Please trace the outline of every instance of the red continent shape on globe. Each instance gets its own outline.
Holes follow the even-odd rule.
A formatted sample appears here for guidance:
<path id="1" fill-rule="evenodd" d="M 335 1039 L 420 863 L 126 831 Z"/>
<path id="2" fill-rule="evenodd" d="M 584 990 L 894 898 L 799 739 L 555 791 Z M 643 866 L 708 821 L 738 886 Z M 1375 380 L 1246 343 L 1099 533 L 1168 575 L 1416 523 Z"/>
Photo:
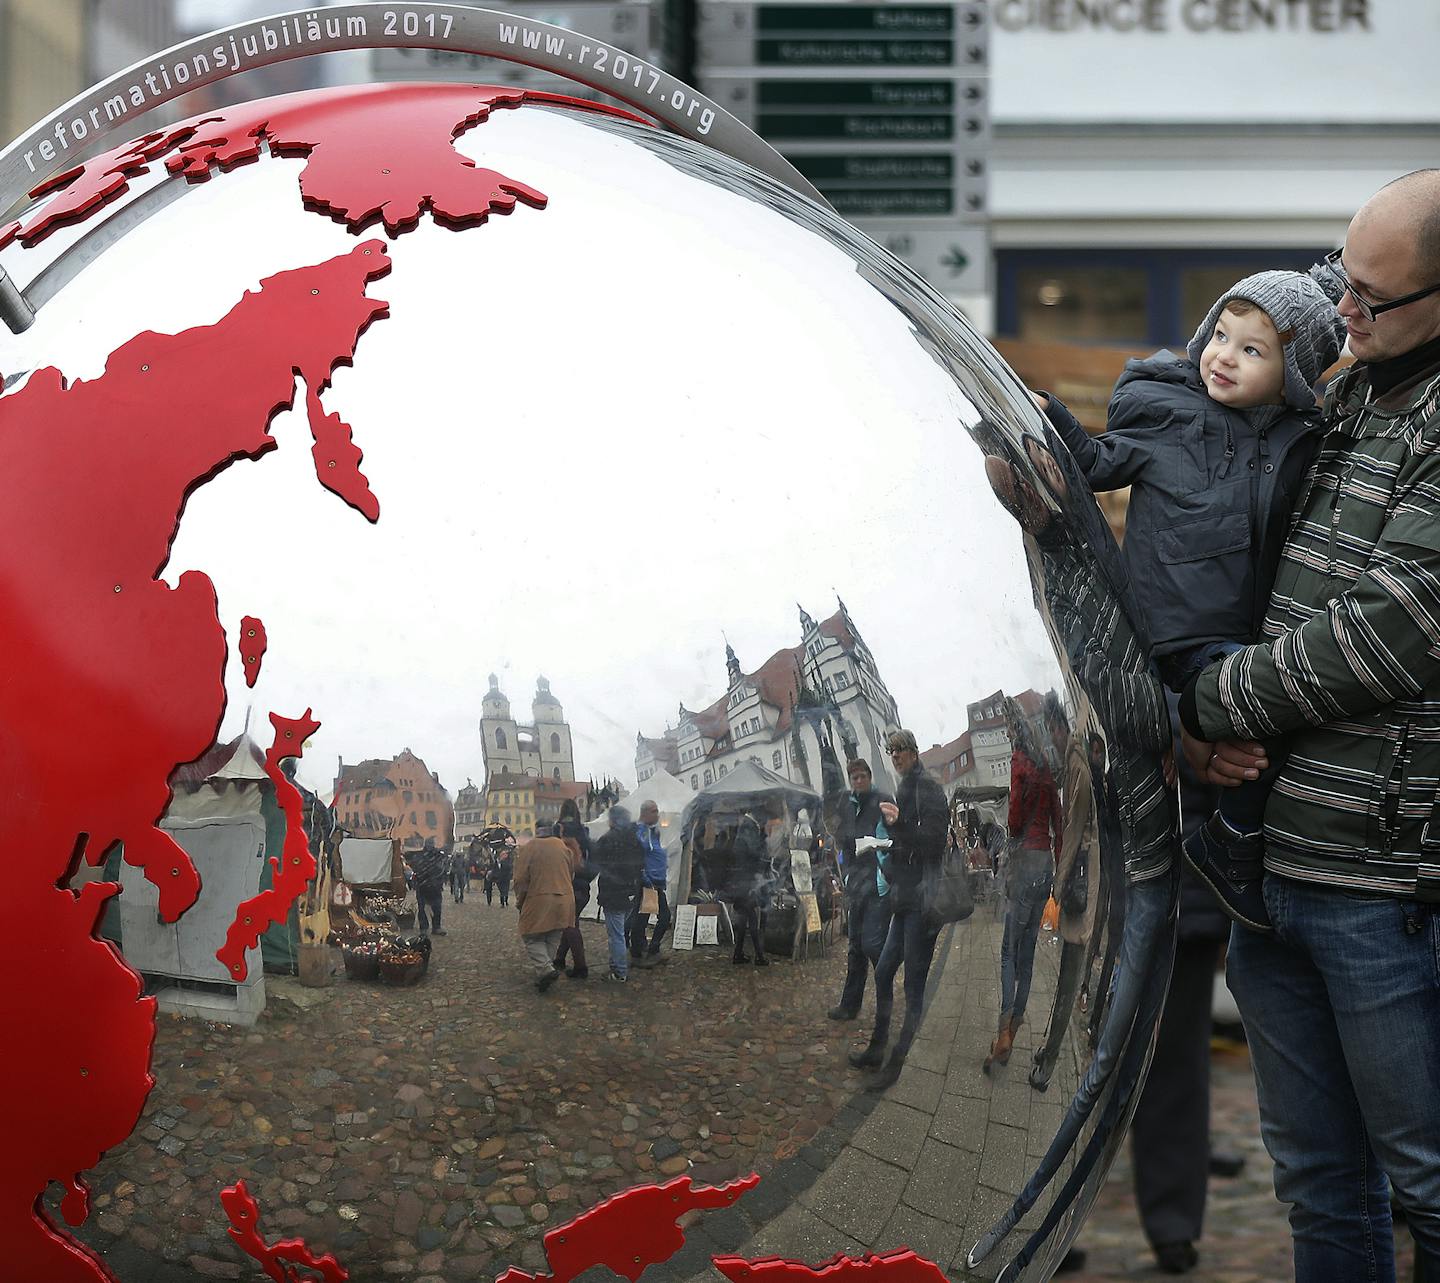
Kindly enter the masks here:
<path id="1" fill-rule="evenodd" d="M 854 1257 L 838 1254 L 828 1262 L 815 1266 L 778 1257 L 749 1259 L 738 1256 L 718 1256 L 711 1258 L 715 1268 L 733 1283 L 946 1283 L 946 1277 L 938 1265 L 907 1248 L 889 1252 Z"/>
<path id="2" fill-rule="evenodd" d="M 111 945 L 94 937 L 101 908 L 115 884 L 91 883 L 78 895 L 63 888 L 83 857 L 97 866 L 116 842 L 157 887 L 162 915 L 172 921 L 194 901 L 200 885 L 190 858 L 156 823 L 170 802 L 169 775 L 212 745 L 225 707 L 226 642 L 211 581 L 202 572 L 186 572 L 173 589 L 159 579 L 189 493 L 238 459 L 258 459 L 277 445 L 267 425 L 295 399 L 296 376 L 321 391 L 387 304 L 366 296 L 366 287 L 391 267 L 383 241 L 368 241 L 329 262 L 268 277 L 216 324 L 175 335 L 143 333 L 115 350 L 99 378 L 69 383 L 54 369 L 41 369 L 0 401 L 0 456 L 15 484 L 0 514 L 0 570 L 8 590 L 0 599 L 4 665 L 0 672 L 0 770 L 27 805 L 12 808 L 9 834 L 15 869 L 4 904 L 5 936 L 33 965 L 29 981 L 6 990 L 9 1027 L 47 1031 L 0 1068 L 0 1099 L 7 1101 L 6 1160 L 0 1168 L 0 1232 L 16 1277 L 83 1283 L 110 1277 L 103 1264 L 52 1224 L 38 1201 L 52 1179 L 69 1186 L 66 1219 L 84 1219 L 84 1189 L 77 1176 L 132 1131 L 149 1090 L 155 1006 Z M 203 394 L 205 414 L 189 412 Z"/>
<path id="3" fill-rule="evenodd" d="M 12 987 L 6 1013 L 18 1027 L 45 1028 L 50 1036 L 0 1072 L 12 1110 L 0 1187 L 0 1230 L 19 1276 L 80 1283 L 113 1278 L 104 1262 L 54 1225 L 40 1199 L 52 1179 L 68 1190 L 61 1208 L 71 1224 L 83 1221 L 89 1205 L 81 1173 L 132 1131 L 149 1090 L 155 1007 L 114 947 L 94 935 L 112 882 L 65 890 L 82 857 L 97 866 L 115 845 L 157 885 L 162 916 L 172 922 L 196 899 L 199 881 L 185 852 L 156 825 L 169 802 L 169 774 L 211 746 L 224 710 L 225 639 L 209 577 L 188 571 L 172 590 L 159 580 L 189 493 L 240 458 L 256 459 L 276 446 L 268 422 L 294 401 L 296 375 L 304 380 L 318 479 L 373 521 L 379 514 L 348 425 L 319 405 L 335 366 L 350 361 L 361 333 L 387 306 L 365 296 L 365 286 L 390 268 L 382 242 L 368 242 L 336 260 L 270 277 L 214 325 L 175 335 L 141 334 L 113 352 L 102 377 L 69 383 L 55 369 L 40 369 L 0 402 L 9 475 L 22 480 L 4 514 L 7 595 L 0 606 L 0 715 L 10 733 L 0 744 L 0 765 L 28 802 L 10 832 L 22 862 L 6 906 L 11 942 L 38 963 L 36 983 Z M 544 194 L 472 163 L 453 149 L 454 139 L 497 107 L 544 101 L 626 115 L 554 95 L 451 86 L 370 86 L 251 106 L 151 135 L 46 181 L 31 193 L 51 198 L 29 217 L 0 231 L 0 247 L 16 239 L 28 245 L 117 201 L 151 163 L 168 154 L 191 181 L 270 150 L 308 157 L 300 188 L 306 206 L 360 229 L 379 218 L 393 237 L 415 225 L 424 209 L 453 227 L 473 226 L 522 202 L 543 208 Z M 186 413 L 203 395 L 206 414 Z"/>
<path id="4" fill-rule="evenodd" d="M 392 237 L 414 226 L 425 209 L 446 225 L 460 229 L 483 223 L 492 213 L 509 214 L 519 201 L 543 209 L 548 198 L 533 187 L 476 164 L 454 149 L 455 140 L 502 108 L 551 104 L 646 123 L 620 109 L 544 92 L 479 85 L 418 84 L 353 86 L 263 100 L 199 117 L 112 150 L 40 184 L 29 194 L 51 196 L 40 208 L 0 229 L 0 249 L 13 240 L 33 246 L 60 228 L 97 213 L 129 191 L 129 184 L 163 159 L 169 171 L 195 182 L 258 157 L 267 144 L 272 154 L 308 158 L 299 181 L 306 208 L 329 215 L 359 232 L 379 219 Z"/>

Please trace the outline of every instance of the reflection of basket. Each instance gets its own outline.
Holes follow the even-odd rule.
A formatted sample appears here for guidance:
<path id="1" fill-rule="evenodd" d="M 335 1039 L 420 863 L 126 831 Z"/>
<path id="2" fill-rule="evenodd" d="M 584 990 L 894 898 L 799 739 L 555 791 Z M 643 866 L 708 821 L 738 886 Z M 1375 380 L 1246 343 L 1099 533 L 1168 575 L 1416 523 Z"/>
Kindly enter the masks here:
<path id="1" fill-rule="evenodd" d="M 362 952 L 346 949 L 343 952 L 345 969 L 348 979 L 355 981 L 374 981 L 380 977 L 380 960 L 377 954 L 368 951 Z"/>
<path id="2" fill-rule="evenodd" d="M 417 952 L 407 951 L 379 958 L 379 977 L 383 983 L 396 986 L 409 986 L 417 984 L 428 970 L 429 955 Z"/>
<path id="3" fill-rule="evenodd" d="M 416 917 L 414 909 L 406 911 L 402 911 L 394 915 L 394 921 L 397 928 L 406 929 L 413 927 L 415 923 Z"/>

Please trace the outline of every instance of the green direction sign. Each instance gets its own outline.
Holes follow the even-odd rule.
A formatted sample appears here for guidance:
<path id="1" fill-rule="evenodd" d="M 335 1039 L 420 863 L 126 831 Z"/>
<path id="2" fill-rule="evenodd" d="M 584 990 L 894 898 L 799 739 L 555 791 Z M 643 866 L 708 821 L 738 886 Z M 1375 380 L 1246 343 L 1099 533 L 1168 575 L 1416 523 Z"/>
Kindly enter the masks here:
<path id="1" fill-rule="evenodd" d="M 854 155 L 807 155 L 786 157 L 816 186 L 840 214 L 850 218 L 883 217 L 952 216 L 956 211 L 954 178 L 955 154 L 942 152 L 927 154 Z"/>
<path id="2" fill-rule="evenodd" d="M 877 217 L 912 217 L 925 216 L 948 217 L 954 213 L 954 192 L 947 189 L 845 189 L 826 191 L 822 188 L 822 192 L 838 214 L 848 218 Z"/>
<path id="3" fill-rule="evenodd" d="M 855 32 L 899 36 L 920 36 L 949 34 L 955 30 L 955 11 L 952 5 L 884 5 L 842 4 L 786 5 L 758 5 L 756 12 L 756 29 L 761 33 Z"/>
<path id="4" fill-rule="evenodd" d="M 955 157 L 953 153 L 938 152 L 929 154 L 917 153 L 881 155 L 864 154 L 792 156 L 788 158 L 803 175 L 822 190 L 859 186 L 935 185 L 942 186 L 951 183 L 955 174 Z"/>
<path id="5" fill-rule="evenodd" d="M 757 118 L 757 132 L 768 141 L 801 140 L 944 142 L 955 138 L 954 121 L 950 115 L 924 115 L 902 114 L 869 115 L 852 113 L 830 115 L 810 114 L 799 115 L 768 113 L 761 111 Z"/>
<path id="6" fill-rule="evenodd" d="M 756 82 L 750 123 L 769 141 L 843 141 L 936 143 L 977 137 L 984 128 L 983 89 L 977 80 L 768 80 Z"/>
<path id="7" fill-rule="evenodd" d="M 955 64 L 955 42 L 947 39 L 912 40 L 881 37 L 846 38 L 802 37 L 762 38 L 755 41 L 755 63 L 759 66 L 950 66 Z"/>

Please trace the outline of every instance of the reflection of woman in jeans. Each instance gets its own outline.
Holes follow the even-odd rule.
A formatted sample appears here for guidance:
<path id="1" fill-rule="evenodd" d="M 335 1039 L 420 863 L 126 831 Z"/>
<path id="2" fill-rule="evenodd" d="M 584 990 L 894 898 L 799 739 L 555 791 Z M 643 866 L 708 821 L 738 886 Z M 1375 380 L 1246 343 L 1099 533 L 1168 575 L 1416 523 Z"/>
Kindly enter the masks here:
<path id="1" fill-rule="evenodd" d="M 1008 822 L 1013 846 L 1007 869 L 1007 908 L 1001 952 L 1001 1005 L 997 1034 L 984 1067 L 1008 1062 L 1015 1034 L 1023 1021 L 1032 978 L 1034 953 L 1043 913 L 1052 889 L 1053 853 L 1058 853 L 1061 827 L 1057 794 L 1052 774 L 1033 746 L 1023 715 L 1012 702 L 1007 701 L 1011 741 L 1013 745 Z"/>

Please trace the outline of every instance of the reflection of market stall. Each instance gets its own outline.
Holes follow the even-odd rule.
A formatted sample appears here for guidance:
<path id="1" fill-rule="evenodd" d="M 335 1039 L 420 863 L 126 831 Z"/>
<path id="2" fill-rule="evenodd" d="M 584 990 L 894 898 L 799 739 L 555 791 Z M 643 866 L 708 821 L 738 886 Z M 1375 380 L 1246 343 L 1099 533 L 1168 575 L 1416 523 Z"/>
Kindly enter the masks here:
<path id="1" fill-rule="evenodd" d="M 965 849 L 972 895 L 977 903 L 987 900 L 996 894 L 1002 878 L 1010 791 L 1008 787 L 984 786 L 980 787 L 956 787 L 950 797 L 951 841 Z"/>
<path id="2" fill-rule="evenodd" d="M 341 948 L 346 974 L 351 980 L 383 982 L 402 985 L 417 983 L 428 969 L 431 942 L 402 933 L 414 923 L 414 910 L 407 898 L 401 843 L 397 839 L 346 837 L 339 844 L 341 879 L 336 885 L 332 905 L 332 937 Z"/>
<path id="3" fill-rule="evenodd" d="M 177 768 L 171 775 L 172 800 L 160 825 L 191 857 L 200 874 L 202 889 L 196 905 L 176 924 L 159 921 L 155 887 L 136 869 L 123 863 L 123 849 L 117 845 L 100 868 L 83 865 L 74 883 L 95 880 L 118 881 L 125 890 L 105 919 L 104 932 L 143 976 L 162 1009 L 232 1023 L 252 1024 L 265 1005 L 264 975 L 296 975 L 300 969 L 301 908 L 293 905 L 286 921 L 274 924 L 262 935 L 259 950 L 249 953 L 246 980 L 239 985 L 214 955 L 239 902 L 271 887 L 274 872 L 267 856 L 282 850 L 286 825 L 259 747 L 245 734 L 213 746 L 197 760 Z"/>
<path id="4" fill-rule="evenodd" d="M 701 912 L 717 913 L 721 930 L 733 936 L 734 926 L 725 901 L 741 879 L 738 870 L 737 837 L 747 815 L 755 821 L 765 839 L 765 858 L 758 893 L 764 913 L 765 952 L 802 958 L 812 936 L 824 936 L 825 926 L 840 909 L 834 874 L 827 861 L 812 866 L 812 850 L 819 851 L 810 826 L 818 820 L 820 795 L 754 762 L 744 762 L 694 795 L 680 818 L 681 864 L 676 883 L 684 899 L 702 899 Z"/>

